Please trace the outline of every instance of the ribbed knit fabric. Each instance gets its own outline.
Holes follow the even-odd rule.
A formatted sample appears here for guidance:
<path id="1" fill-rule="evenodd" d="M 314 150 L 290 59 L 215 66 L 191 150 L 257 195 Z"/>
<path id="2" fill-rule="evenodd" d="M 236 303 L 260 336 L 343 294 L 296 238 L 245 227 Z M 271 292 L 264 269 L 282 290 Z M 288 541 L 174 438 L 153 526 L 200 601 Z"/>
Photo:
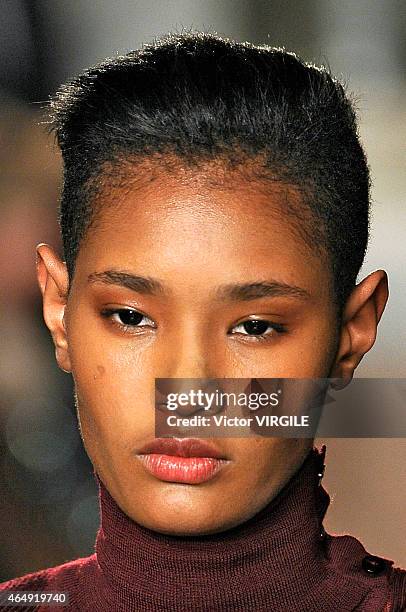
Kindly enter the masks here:
<path id="1" fill-rule="evenodd" d="M 322 521 L 329 503 L 329 496 L 320 484 L 318 475 L 324 458 L 317 449 L 313 449 L 302 466 L 277 497 L 252 518 L 231 530 L 209 536 L 185 537 L 163 535 L 140 526 L 123 513 L 96 474 L 100 496 L 101 524 L 96 538 L 95 553 L 89 557 L 75 560 L 54 568 L 40 571 L 2 584 L 0 589 L 56 591 L 69 592 L 70 602 L 68 607 L 38 607 L 37 610 L 111 612 L 220 612 L 224 611 L 259 612 L 392 612 L 404 609 L 393 602 L 395 588 L 400 592 L 399 579 L 392 588 L 392 562 L 387 560 L 385 568 L 379 575 L 371 575 L 362 569 L 362 562 L 367 553 L 359 541 L 352 537 L 326 535 L 322 527 Z"/>

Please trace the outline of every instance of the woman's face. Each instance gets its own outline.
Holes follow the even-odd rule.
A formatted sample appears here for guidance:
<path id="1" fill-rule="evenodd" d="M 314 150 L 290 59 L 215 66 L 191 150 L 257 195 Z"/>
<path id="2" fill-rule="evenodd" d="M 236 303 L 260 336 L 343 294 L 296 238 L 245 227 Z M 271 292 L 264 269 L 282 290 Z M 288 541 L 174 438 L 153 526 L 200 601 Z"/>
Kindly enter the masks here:
<path id="1" fill-rule="evenodd" d="M 233 177 L 219 189 L 204 181 L 204 174 L 191 175 L 187 181 L 163 172 L 151 183 L 105 195 L 106 206 L 81 247 L 65 314 L 69 361 L 74 380 L 82 436 L 88 454 L 104 484 L 126 514 L 144 526 L 160 532 L 182 535 L 212 533 L 230 528 L 252 517 L 274 497 L 302 463 L 313 442 L 309 439 L 287 439 L 274 437 L 214 438 L 209 442 L 229 461 L 211 480 L 194 484 L 162 480 L 148 471 L 138 455 L 143 446 L 154 440 L 155 410 L 153 400 L 155 378 L 270 378 L 277 377 L 312 378 L 328 376 L 335 353 L 337 331 L 326 260 L 306 248 L 283 211 L 284 202 L 295 195 L 279 184 L 269 188 L 267 196 L 253 185 Z M 225 286 L 276 282 L 298 287 L 304 291 L 266 295 L 264 291 L 221 291 Z M 258 327 L 242 324 L 251 319 L 267 322 Z M 129 276 L 146 277 L 151 284 Z"/>

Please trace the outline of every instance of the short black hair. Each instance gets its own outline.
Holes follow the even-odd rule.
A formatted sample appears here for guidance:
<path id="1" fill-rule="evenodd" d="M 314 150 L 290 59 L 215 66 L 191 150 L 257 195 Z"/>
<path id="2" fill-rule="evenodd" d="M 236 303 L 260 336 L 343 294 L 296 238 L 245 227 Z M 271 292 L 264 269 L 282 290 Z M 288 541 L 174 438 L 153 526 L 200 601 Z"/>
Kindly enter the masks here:
<path id="1" fill-rule="evenodd" d="M 204 160 L 229 159 L 235 164 L 237 160 L 262 155 L 262 176 L 292 185 L 302 193 L 302 207 L 311 212 L 312 222 L 306 234 L 316 247 L 325 249 L 330 265 L 334 299 L 341 317 L 343 307 L 355 283 L 367 249 L 370 218 L 369 202 L 370 182 L 368 166 L 358 135 L 355 106 L 344 85 L 332 76 L 329 69 L 304 62 L 295 54 L 280 48 L 235 41 L 211 33 L 191 30 L 163 35 L 125 55 L 103 61 L 60 88 L 51 101 L 51 126 L 55 130 L 64 161 L 64 182 L 59 213 L 64 253 L 70 279 L 72 279 L 79 247 L 95 215 L 94 197 L 100 187 L 105 169 L 112 166 L 117 172 L 126 161 L 173 154 L 184 163 L 197 164 Z M 286 215 L 296 214 L 287 202 Z"/>

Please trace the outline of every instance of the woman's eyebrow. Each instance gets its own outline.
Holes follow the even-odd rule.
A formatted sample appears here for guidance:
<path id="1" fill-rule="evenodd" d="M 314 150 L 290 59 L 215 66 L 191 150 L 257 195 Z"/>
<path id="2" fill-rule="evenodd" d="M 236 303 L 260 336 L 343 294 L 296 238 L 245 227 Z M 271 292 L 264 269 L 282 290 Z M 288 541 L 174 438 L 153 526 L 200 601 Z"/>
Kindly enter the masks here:
<path id="1" fill-rule="evenodd" d="M 274 280 L 267 281 L 261 281 L 242 283 L 232 283 L 220 285 L 215 291 L 215 297 L 222 301 L 245 301 L 252 300 L 264 297 L 291 297 L 302 300 L 312 297 L 304 288 Z M 125 287 L 139 293 L 153 295 L 170 293 L 162 281 L 151 277 L 142 276 L 124 271 L 116 270 L 107 270 L 103 272 L 94 272 L 88 276 L 88 283 L 94 283 L 111 284 Z"/>
<path id="2" fill-rule="evenodd" d="M 160 293 L 166 293 L 165 288 L 163 283 L 157 279 L 138 275 L 124 271 L 114 270 L 108 270 L 101 272 L 96 272 L 89 274 L 87 281 L 91 283 L 111 284 L 125 287 L 133 291 L 144 294 L 154 295 Z"/>
<path id="3" fill-rule="evenodd" d="M 297 286 L 274 280 L 263 281 L 222 285 L 216 290 L 217 297 L 222 300 L 241 301 L 245 301 L 252 300 L 264 297 L 291 297 L 302 300 L 311 299 L 310 294 L 303 288 Z"/>

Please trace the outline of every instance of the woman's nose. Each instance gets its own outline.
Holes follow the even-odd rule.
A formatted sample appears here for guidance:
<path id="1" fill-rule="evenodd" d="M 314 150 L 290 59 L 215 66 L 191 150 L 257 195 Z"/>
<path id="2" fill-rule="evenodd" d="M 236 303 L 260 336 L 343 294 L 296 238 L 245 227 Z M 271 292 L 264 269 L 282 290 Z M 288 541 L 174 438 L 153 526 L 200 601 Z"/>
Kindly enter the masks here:
<path id="1" fill-rule="evenodd" d="M 170 378 L 184 379 L 199 378 L 208 378 L 216 376 L 215 353 L 214 339 L 207 334 L 207 328 L 202 330 L 200 324 L 190 325 L 190 323 L 166 340 L 166 347 L 163 355 L 165 362 L 160 364 L 160 368 L 163 377 Z"/>
<path id="2" fill-rule="evenodd" d="M 176 338 L 165 352 L 165 360 L 158 369 L 160 377 L 156 379 L 156 391 L 161 398 L 170 393 L 189 393 L 191 389 L 207 392 L 216 386 L 215 379 L 220 378 L 221 374 L 215 364 L 215 351 L 210 345 L 194 335 L 190 333 Z M 187 405 L 182 411 L 190 412 L 191 406 Z"/>

